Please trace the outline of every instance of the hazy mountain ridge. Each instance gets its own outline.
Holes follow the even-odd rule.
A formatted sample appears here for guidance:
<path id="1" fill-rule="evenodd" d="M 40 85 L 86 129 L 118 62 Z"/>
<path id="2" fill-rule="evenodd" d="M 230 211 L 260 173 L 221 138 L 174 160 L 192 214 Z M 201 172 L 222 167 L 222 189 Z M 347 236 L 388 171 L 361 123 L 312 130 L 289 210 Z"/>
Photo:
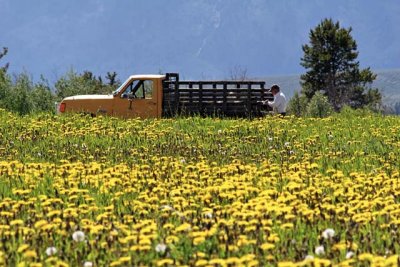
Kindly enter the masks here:
<path id="1" fill-rule="evenodd" d="M 245 67 L 252 76 L 276 75 L 290 73 L 300 73 L 304 70 L 299 64 L 302 54 L 301 45 L 307 43 L 310 29 L 316 26 L 323 18 L 330 17 L 341 22 L 342 27 L 352 27 L 354 37 L 357 41 L 360 54 L 359 58 L 363 68 L 369 66 L 374 69 L 398 68 L 400 57 L 400 35 L 397 27 L 400 23 L 400 10 L 397 0 L 377 1 L 350 1 L 345 0 L 331 1 L 312 0 L 303 2 L 262 0 L 232 0 L 228 1 L 216 0 L 192 1 L 177 0 L 165 1 L 159 0 L 149 1 L 145 0 L 129 1 L 89 0 L 85 1 L 73 0 L 36 1 L 24 0 L 17 1 L 0 0 L 0 24 L 6 26 L 0 28 L 0 47 L 6 46 L 10 49 L 6 59 L 10 64 L 10 72 L 20 72 L 24 69 L 37 79 L 41 74 L 53 81 L 65 73 L 72 67 L 78 71 L 88 70 L 99 75 L 105 75 L 107 71 L 116 71 L 120 79 L 136 73 L 180 72 L 182 77 L 189 79 L 211 78 L 220 79 L 229 75 L 230 69 L 237 65 Z"/>

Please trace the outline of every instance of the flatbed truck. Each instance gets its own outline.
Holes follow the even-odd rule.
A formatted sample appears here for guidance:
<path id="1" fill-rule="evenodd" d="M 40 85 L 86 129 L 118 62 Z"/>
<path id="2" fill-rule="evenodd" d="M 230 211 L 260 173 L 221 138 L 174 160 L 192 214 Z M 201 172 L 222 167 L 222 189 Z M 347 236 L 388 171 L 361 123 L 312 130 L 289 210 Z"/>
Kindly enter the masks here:
<path id="1" fill-rule="evenodd" d="M 89 114 L 93 116 L 106 115 L 124 118 L 155 118 L 170 117 L 181 115 L 218 116 L 233 117 L 254 117 L 261 116 L 272 109 L 268 106 L 264 105 L 260 102 L 267 100 L 272 100 L 273 96 L 268 88 L 265 88 L 265 81 L 181 81 L 178 73 L 168 73 L 164 75 L 134 75 L 129 77 L 119 88 L 109 95 L 78 95 L 64 98 L 57 108 L 60 113 L 71 113 L 76 112 Z"/>

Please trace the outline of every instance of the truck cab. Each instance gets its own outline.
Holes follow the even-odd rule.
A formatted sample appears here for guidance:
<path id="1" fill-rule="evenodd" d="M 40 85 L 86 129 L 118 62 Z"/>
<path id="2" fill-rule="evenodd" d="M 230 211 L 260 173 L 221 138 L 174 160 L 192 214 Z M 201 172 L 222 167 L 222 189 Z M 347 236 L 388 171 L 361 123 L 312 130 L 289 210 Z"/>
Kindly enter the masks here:
<path id="1" fill-rule="evenodd" d="M 59 112 L 62 113 L 70 113 L 68 112 L 89 114 L 93 116 L 102 115 L 106 115 L 123 118 L 132 118 L 136 117 L 145 118 L 157 118 L 161 117 L 162 101 L 162 82 L 166 75 L 132 75 L 116 90 L 111 95 L 80 95 L 67 97 L 63 99 L 59 106 Z"/>

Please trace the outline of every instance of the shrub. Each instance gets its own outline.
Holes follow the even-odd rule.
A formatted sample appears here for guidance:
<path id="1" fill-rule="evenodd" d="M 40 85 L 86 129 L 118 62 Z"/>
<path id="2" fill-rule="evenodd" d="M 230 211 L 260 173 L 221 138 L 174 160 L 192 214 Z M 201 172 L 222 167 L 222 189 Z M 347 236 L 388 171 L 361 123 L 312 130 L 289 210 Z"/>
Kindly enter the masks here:
<path id="1" fill-rule="evenodd" d="M 295 92 L 293 97 L 289 100 L 287 110 L 288 114 L 297 116 L 298 117 L 302 116 L 306 113 L 307 103 L 307 98 L 303 95 L 301 95 L 297 92 Z"/>
<path id="2" fill-rule="evenodd" d="M 331 104 L 329 103 L 328 98 L 321 93 L 322 92 L 317 92 L 312 98 L 310 101 L 307 106 L 306 115 L 312 117 L 320 117 L 320 118 L 329 116 L 333 112 L 333 108 Z"/>

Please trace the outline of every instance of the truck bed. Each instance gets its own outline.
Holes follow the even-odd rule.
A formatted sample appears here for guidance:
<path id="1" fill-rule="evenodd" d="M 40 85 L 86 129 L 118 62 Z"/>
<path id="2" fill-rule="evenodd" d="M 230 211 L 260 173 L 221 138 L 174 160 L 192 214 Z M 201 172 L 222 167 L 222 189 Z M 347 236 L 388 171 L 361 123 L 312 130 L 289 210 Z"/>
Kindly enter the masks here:
<path id="1" fill-rule="evenodd" d="M 262 116 L 266 111 L 272 110 L 268 106 L 260 104 L 260 101 L 267 100 L 272 100 L 273 96 L 267 88 L 266 90 L 264 81 L 179 81 L 179 75 L 175 73 L 168 73 L 163 83 L 163 116 L 168 117 L 178 115 L 190 115 L 197 114 L 203 116 L 217 116 L 240 117 L 253 117 Z"/>

